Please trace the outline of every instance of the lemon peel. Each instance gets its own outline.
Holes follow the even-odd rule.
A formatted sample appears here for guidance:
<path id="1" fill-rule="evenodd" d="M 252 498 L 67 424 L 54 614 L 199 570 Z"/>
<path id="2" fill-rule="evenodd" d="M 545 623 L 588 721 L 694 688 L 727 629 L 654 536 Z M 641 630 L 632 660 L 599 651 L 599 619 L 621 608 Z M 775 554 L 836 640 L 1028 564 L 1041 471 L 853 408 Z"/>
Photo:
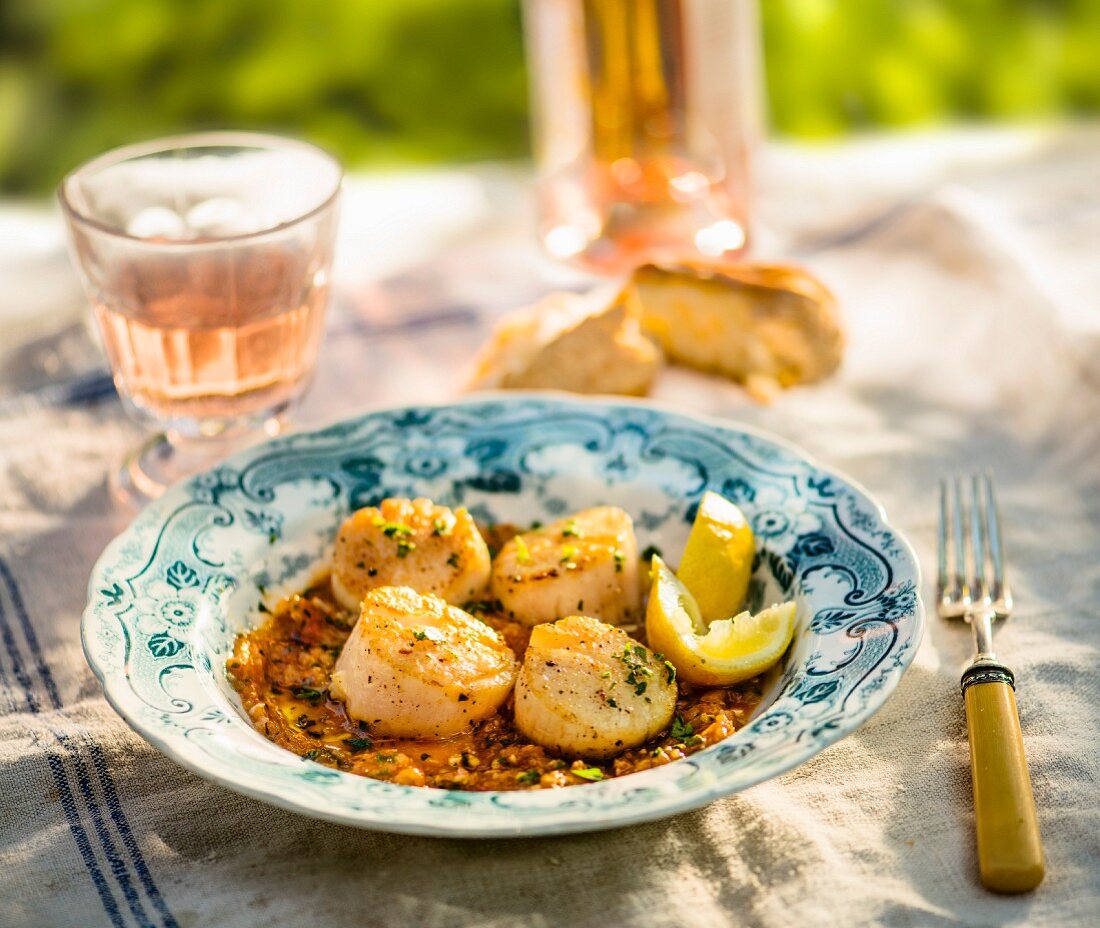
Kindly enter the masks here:
<path id="1" fill-rule="evenodd" d="M 740 682 L 766 671 L 779 660 L 789 645 L 794 633 L 796 608 L 794 601 L 774 605 L 754 615 L 746 611 L 734 616 L 707 623 L 703 618 L 695 598 L 686 586 L 659 556 L 654 556 L 652 571 L 653 584 L 647 609 L 646 628 L 649 646 L 670 661 L 682 679 L 695 685 L 725 686 Z"/>
<path id="2" fill-rule="evenodd" d="M 754 535 L 746 517 L 736 505 L 715 492 L 709 491 L 702 496 L 677 574 L 694 598 L 704 621 L 709 622 L 727 619 L 743 609 L 751 576 L 755 547 Z"/>

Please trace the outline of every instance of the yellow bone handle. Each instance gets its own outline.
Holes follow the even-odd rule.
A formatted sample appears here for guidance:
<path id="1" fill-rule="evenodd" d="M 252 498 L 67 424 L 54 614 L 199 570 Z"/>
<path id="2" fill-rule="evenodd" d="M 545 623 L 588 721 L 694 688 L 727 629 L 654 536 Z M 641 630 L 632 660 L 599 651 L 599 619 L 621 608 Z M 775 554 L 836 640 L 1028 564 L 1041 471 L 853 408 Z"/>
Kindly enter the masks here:
<path id="1" fill-rule="evenodd" d="M 1039 885 L 1044 877 L 1044 857 L 1015 698 L 1010 671 L 997 665 L 975 674 L 976 666 L 964 676 L 964 693 L 969 736 L 978 854 L 982 882 L 988 889 L 1005 893 L 1027 892 Z"/>

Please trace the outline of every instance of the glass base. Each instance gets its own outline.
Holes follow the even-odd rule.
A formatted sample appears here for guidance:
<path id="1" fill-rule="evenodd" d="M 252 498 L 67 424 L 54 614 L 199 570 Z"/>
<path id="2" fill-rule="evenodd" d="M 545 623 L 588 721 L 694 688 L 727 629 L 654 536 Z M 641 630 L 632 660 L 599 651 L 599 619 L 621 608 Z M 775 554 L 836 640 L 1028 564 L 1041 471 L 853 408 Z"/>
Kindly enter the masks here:
<path id="1" fill-rule="evenodd" d="M 136 447 L 127 452 L 110 474 L 109 487 L 112 498 L 121 506 L 135 513 L 150 502 L 158 498 L 172 485 L 212 466 L 231 454 L 285 430 L 288 421 L 284 415 L 274 415 L 265 421 L 262 428 L 246 434 L 237 434 L 230 437 L 190 438 L 173 431 L 153 433 Z"/>
<path id="2" fill-rule="evenodd" d="M 602 224 L 587 230 L 578 224 L 569 224 L 566 220 L 540 231 L 543 247 L 550 256 L 598 274 L 623 275 L 646 262 L 719 261 L 734 260 L 748 249 L 747 223 L 743 220 L 700 208 L 692 211 L 679 206 L 643 208 L 625 204 L 609 207 Z"/>

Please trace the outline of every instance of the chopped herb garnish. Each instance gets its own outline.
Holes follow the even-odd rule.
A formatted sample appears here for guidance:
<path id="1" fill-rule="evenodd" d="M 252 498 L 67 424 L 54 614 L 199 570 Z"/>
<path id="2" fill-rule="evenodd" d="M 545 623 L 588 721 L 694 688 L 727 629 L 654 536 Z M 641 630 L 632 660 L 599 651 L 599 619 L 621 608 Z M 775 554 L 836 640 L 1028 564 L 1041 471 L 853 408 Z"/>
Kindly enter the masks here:
<path id="1" fill-rule="evenodd" d="M 456 551 L 448 556 L 447 560 L 447 564 L 452 567 L 458 567 L 460 562 L 459 556 Z"/>
<path id="2" fill-rule="evenodd" d="M 269 614 L 271 613 L 271 610 L 267 607 L 263 601 L 259 601 L 257 607 L 258 611 L 262 613 Z"/>
<path id="3" fill-rule="evenodd" d="M 372 739 L 365 737 L 351 738 L 344 739 L 343 743 L 347 745 L 350 751 L 354 754 L 360 753 L 373 748 L 373 743 Z"/>
<path id="4" fill-rule="evenodd" d="M 437 628 L 428 626 L 420 630 L 414 631 L 414 637 L 417 641 L 430 640 L 434 642 L 439 642 L 444 639 L 444 635 Z"/>
<path id="5" fill-rule="evenodd" d="M 346 630 L 351 628 L 353 623 L 341 616 L 328 613 L 326 613 L 323 620 L 328 624 L 338 628 Z"/>
<path id="6" fill-rule="evenodd" d="M 562 530 L 563 537 L 580 537 L 580 533 L 575 519 L 569 519 L 566 523 Z"/>
<path id="7" fill-rule="evenodd" d="M 391 753 L 387 754 L 381 753 L 376 753 L 376 758 L 379 762 L 388 763 L 393 763 L 396 759 L 396 753 Z"/>
<path id="8" fill-rule="evenodd" d="M 403 538 L 398 540 L 397 545 L 397 554 L 398 558 L 405 558 L 411 551 L 416 549 L 417 546 L 415 542 L 407 541 L 409 540 Z"/>
<path id="9" fill-rule="evenodd" d="M 674 717 L 670 732 L 671 737 L 678 740 L 683 740 L 689 738 L 694 734 L 694 730 L 693 726 L 685 721 L 681 715 L 677 714 Z"/>
<path id="10" fill-rule="evenodd" d="M 303 759 L 313 761 L 317 759 L 323 752 L 319 749 L 313 749 L 302 755 Z"/>
<path id="11" fill-rule="evenodd" d="M 626 557 L 622 551 L 616 549 L 613 555 L 616 573 L 622 573 Z"/>
<path id="12" fill-rule="evenodd" d="M 515 539 L 517 555 L 517 561 L 522 564 L 527 564 L 531 563 L 532 559 L 529 548 L 521 535 L 516 535 Z"/>
<path id="13" fill-rule="evenodd" d="M 591 781 L 598 781 L 604 779 L 604 773 L 600 768 L 594 767 L 571 769 L 570 773 L 583 779 Z"/>
<path id="14" fill-rule="evenodd" d="M 614 698 L 608 697 L 606 700 L 608 706 L 612 708 L 618 708 L 618 703 Z"/>
<path id="15" fill-rule="evenodd" d="M 625 683 L 633 687 L 636 695 L 644 695 L 649 682 L 644 678 L 652 676 L 653 672 L 648 665 L 648 652 L 642 645 L 626 645 L 621 655 L 617 655 L 618 659 L 623 663 L 627 671 Z"/>
<path id="16" fill-rule="evenodd" d="M 527 785 L 533 785 L 539 783 L 541 779 L 541 774 L 535 770 L 530 770 L 517 774 L 516 778 L 517 782 Z"/>
<path id="17" fill-rule="evenodd" d="M 685 747 L 694 747 L 702 744 L 704 740 L 701 736 L 694 734 L 683 741 Z"/>
<path id="18" fill-rule="evenodd" d="M 368 569 L 367 573 L 369 577 L 373 577 L 377 575 L 378 571 L 377 568 L 372 567 Z"/>
<path id="19" fill-rule="evenodd" d="M 297 686 L 292 688 L 292 692 L 297 698 L 305 700 L 315 704 L 319 702 L 324 696 L 324 691 L 308 686 Z"/>
<path id="20" fill-rule="evenodd" d="M 468 612 L 476 616 L 481 616 L 487 613 L 503 611 L 503 604 L 498 600 L 474 600 L 465 604 L 464 609 Z"/>
<path id="21" fill-rule="evenodd" d="M 566 564 L 572 562 L 578 552 L 578 550 L 575 545 L 568 544 L 562 546 L 560 563 Z"/>
<path id="22" fill-rule="evenodd" d="M 675 681 L 677 672 L 675 667 L 669 660 L 664 660 L 663 663 L 666 669 L 667 675 L 667 682 L 671 684 Z"/>
<path id="23" fill-rule="evenodd" d="M 391 522 L 384 523 L 382 527 L 384 536 L 393 537 L 399 535 L 406 536 L 411 535 L 413 531 L 411 527 L 401 523 L 396 523 Z"/>
<path id="24" fill-rule="evenodd" d="M 654 545 L 648 545 L 643 551 L 641 556 L 644 561 L 652 560 L 654 556 L 661 556 L 661 549 Z"/>
<path id="25" fill-rule="evenodd" d="M 433 536 L 447 537 L 452 534 L 454 526 L 452 523 L 448 523 L 445 519 L 440 518 L 433 521 Z"/>
<path id="26" fill-rule="evenodd" d="M 414 639 L 418 641 L 422 641 L 427 639 L 427 635 L 425 631 L 414 631 Z"/>

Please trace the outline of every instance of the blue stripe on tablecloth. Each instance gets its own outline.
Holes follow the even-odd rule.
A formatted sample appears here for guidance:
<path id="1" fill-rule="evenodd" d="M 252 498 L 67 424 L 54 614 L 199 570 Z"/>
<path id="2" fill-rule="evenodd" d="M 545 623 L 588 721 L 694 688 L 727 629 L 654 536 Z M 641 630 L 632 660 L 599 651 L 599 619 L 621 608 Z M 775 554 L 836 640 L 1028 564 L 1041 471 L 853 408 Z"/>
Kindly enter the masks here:
<path id="1" fill-rule="evenodd" d="M 107 809 L 141 884 L 155 908 L 162 916 L 164 928 L 178 928 L 178 924 L 168 908 L 144 859 L 124 811 L 102 749 L 86 732 L 79 739 L 90 755 L 92 767 L 106 803 Z M 119 856 L 99 811 L 99 804 L 92 790 L 92 778 L 81 754 L 80 748 L 69 735 L 51 729 L 51 733 L 68 752 L 78 771 L 78 785 L 86 801 L 103 848 L 130 908 L 141 925 L 152 925 L 131 882 L 123 860 Z M 46 663 L 16 581 L 6 562 L 0 558 L 0 574 L 3 578 L 27 644 L 31 651 L 37 673 L 55 710 L 61 710 L 62 704 L 57 686 Z M 38 705 L 29 678 L 23 673 L 30 711 L 37 713 Z M 18 660 L 14 638 L 10 633 L 5 636 L 5 643 L 14 660 Z"/>
<path id="2" fill-rule="evenodd" d="M 141 883 L 156 909 L 162 915 L 164 928 L 178 928 L 178 924 L 168 907 L 155 883 L 126 817 L 114 783 L 109 771 L 105 754 L 101 746 L 90 738 L 86 738 L 87 746 L 91 755 L 92 764 L 99 777 L 111 817 L 117 827 L 124 846 L 133 863 Z"/>
<path id="3" fill-rule="evenodd" d="M 128 906 L 141 928 L 155 928 L 132 881 L 130 872 L 111 835 L 101 811 L 100 804 L 94 792 L 92 779 L 78 744 L 67 734 L 51 728 L 51 733 L 66 750 L 76 770 L 78 788 L 84 800 L 112 873 L 121 889 Z"/>
<path id="4" fill-rule="evenodd" d="M 55 752 L 46 750 L 47 759 L 70 830 L 91 879 L 112 924 L 121 928 L 124 924 L 117 904 L 94 855 L 62 763 Z M 13 672 L 24 693 L 27 706 L 33 714 L 38 714 L 39 706 L 30 680 L 25 673 L 6 614 L 2 598 L 0 598 L 0 636 L 11 659 Z M 7 675 L 0 663 L 0 682 L 8 686 Z"/>

